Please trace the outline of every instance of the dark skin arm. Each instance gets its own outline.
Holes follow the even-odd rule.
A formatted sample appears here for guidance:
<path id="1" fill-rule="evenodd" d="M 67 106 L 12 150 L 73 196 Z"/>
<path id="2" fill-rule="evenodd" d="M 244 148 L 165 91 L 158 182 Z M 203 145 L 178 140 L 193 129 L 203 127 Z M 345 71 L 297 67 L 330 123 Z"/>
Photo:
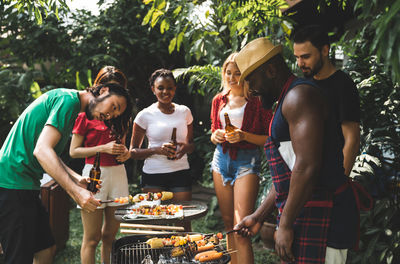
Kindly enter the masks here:
<path id="1" fill-rule="evenodd" d="M 143 160 L 152 155 L 157 154 L 169 156 L 169 152 L 161 147 L 148 148 L 144 149 L 141 148 L 146 132 L 146 130 L 141 127 L 135 123 L 134 122 L 131 141 L 130 148 L 131 158 L 141 160 Z"/>
<path id="2" fill-rule="evenodd" d="M 296 160 L 292 172 L 288 197 L 283 211 L 281 217 L 279 228 L 276 233 L 275 249 L 283 261 L 293 261 L 294 257 L 291 249 L 293 241 L 293 224 L 300 211 L 311 197 L 313 188 L 317 180 L 322 161 L 322 150 L 324 134 L 324 120 L 326 115 L 326 111 L 323 98 L 315 88 L 307 85 L 301 85 L 294 88 L 288 93 L 282 106 L 282 112 L 289 125 L 289 130 L 293 148 L 296 155 Z"/>

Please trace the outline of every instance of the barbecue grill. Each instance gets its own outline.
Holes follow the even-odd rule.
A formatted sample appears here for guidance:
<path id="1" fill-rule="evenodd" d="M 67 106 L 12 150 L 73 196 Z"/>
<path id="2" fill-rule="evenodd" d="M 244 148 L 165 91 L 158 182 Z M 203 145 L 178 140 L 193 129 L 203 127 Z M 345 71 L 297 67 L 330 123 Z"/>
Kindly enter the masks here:
<path id="1" fill-rule="evenodd" d="M 167 246 L 157 249 L 153 249 L 144 242 L 155 236 L 153 235 L 132 235 L 130 236 L 126 236 L 114 241 L 112 247 L 111 260 L 113 264 L 141 264 L 144 259 L 149 256 L 154 264 L 158 263 L 161 254 L 165 257 L 166 263 L 201 263 L 194 260 L 195 252 L 191 252 L 190 250 L 186 250 L 184 256 L 174 258 L 169 255 L 173 246 Z M 229 254 L 224 254 L 221 259 L 214 261 L 204 263 L 211 264 L 224 264 L 229 262 L 230 258 Z M 156 236 L 160 238 L 169 237 L 173 235 L 184 235 L 188 233 L 166 233 L 157 235 Z M 215 249 L 222 252 L 224 249 L 221 245 L 217 245 Z"/>

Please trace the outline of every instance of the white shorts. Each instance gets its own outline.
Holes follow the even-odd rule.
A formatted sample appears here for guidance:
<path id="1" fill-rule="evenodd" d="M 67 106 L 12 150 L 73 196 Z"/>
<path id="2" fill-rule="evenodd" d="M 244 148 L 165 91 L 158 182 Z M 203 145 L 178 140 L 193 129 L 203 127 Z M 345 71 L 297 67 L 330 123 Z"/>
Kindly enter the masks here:
<path id="1" fill-rule="evenodd" d="M 326 250 L 325 264 L 345 264 L 346 262 L 348 249 L 337 249 L 329 247 L 327 247 Z"/>
<path id="2" fill-rule="evenodd" d="M 100 192 L 94 195 L 96 199 L 105 200 L 113 199 L 121 197 L 125 197 L 129 195 L 127 175 L 126 173 L 125 166 L 123 164 L 115 166 L 108 166 L 100 167 L 101 171 L 101 176 L 100 178 L 102 182 Z M 85 164 L 82 173 L 82 177 L 89 177 L 90 170 L 94 166 L 91 164 Z M 108 206 L 120 206 L 125 204 L 113 203 L 105 203 L 98 207 L 99 210 Z M 79 205 L 76 207 L 80 208 Z"/>

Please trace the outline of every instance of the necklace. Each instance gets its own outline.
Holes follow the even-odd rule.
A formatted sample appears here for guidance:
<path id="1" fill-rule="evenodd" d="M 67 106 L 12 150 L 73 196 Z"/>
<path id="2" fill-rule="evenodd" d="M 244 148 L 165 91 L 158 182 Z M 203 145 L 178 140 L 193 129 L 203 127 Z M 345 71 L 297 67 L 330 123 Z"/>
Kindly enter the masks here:
<path id="1" fill-rule="evenodd" d="M 167 114 L 171 114 L 173 113 L 175 109 L 175 105 L 171 103 L 172 104 L 166 105 L 164 105 L 158 104 L 158 107 L 162 113 Z"/>

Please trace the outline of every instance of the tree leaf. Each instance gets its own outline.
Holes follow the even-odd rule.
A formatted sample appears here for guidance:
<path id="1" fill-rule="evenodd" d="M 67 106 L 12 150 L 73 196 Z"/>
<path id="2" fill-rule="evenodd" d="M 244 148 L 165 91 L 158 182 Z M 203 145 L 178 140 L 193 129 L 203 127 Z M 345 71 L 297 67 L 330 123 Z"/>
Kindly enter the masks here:
<path id="1" fill-rule="evenodd" d="M 177 51 L 180 51 L 180 47 L 183 40 L 184 34 L 184 32 L 180 32 L 178 35 L 177 40 Z"/>
<path id="2" fill-rule="evenodd" d="M 152 17 L 154 10 L 152 9 L 150 9 L 147 13 L 143 19 L 142 24 L 143 25 L 147 25 Z"/>
<path id="3" fill-rule="evenodd" d="M 157 23 L 160 17 L 160 16 L 164 15 L 164 12 L 160 11 L 162 10 L 156 9 L 153 13 L 152 17 L 151 26 L 152 27 L 154 27 Z"/>
<path id="4" fill-rule="evenodd" d="M 163 19 L 160 25 L 160 30 L 161 34 L 164 34 L 164 32 L 169 30 L 170 26 L 170 25 L 166 19 Z"/>
<path id="5" fill-rule="evenodd" d="M 175 36 L 170 42 L 168 49 L 168 50 L 170 54 L 174 51 L 176 44 L 176 42 L 177 40 Z"/>

